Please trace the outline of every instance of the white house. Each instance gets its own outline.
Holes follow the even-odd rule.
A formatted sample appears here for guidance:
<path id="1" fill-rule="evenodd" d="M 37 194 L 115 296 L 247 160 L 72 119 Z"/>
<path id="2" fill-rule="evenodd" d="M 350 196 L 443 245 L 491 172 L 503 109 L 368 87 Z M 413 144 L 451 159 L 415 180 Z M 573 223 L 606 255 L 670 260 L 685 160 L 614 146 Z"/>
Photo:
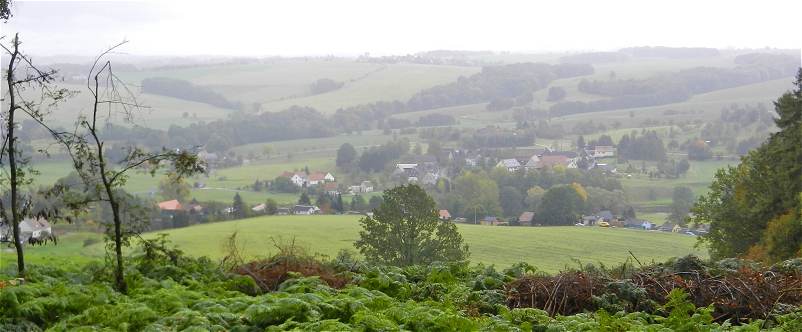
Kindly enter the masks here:
<path id="1" fill-rule="evenodd" d="M 540 162 L 540 157 L 536 154 L 531 156 L 524 166 L 526 170 L 537 169 Z"/>
<path id="2" fill-rule="evenodd" d="M 510 172 L 514 172 L 521 168 L 521 166 L 520 162 L 516 159 L 502 159 L 497 163 L 496 167 L 501 167 L 506 169 Z"/>
<path id="3" fill-rule="evenodd" d="M 318 207 L 314 206 L 306 205 L 295 205 L 292 210 L 292 214 L 299 215 L 311 215 L 319 212 L 320 211 Z"/>
<path id="4" fill-rule="evenodd" d="M 314 172 L 307 177 L 308 184 L 311 185 L 317 185 L 322 184 L 328 182 L 334 182 L 335 180 L 334 176 L 330 173 L 326 172 L 327 173 L 319 172 Z"/>
<path id="5" fill-rule="evenodd" d="M 595 146 L 590 149 L 586 149 L 587 154 L 593 158 L 597 158 L 614 157 L 616 149 L 612 146 Z"/>
<path id="6" fill-rule="evenodd" d="M 366 193 L 373 192 L 374 190 L 374 188 L 371 182 L 369 181 L 362 181 L 360 185 L 360 188 L 362 192 Z"/>
<path id="7" fill-rule="evenodd" d="M 250 209 L 254 212 L 261 212 L 265 211 L 266 207 L 266 204 L 264 203 L 262 203 L 257 205 Z"/>
<path id="8" fill-rule="evenodd" d="M 20 239 L 21 242 L 27 242 L 32 239 L 40 239 L 48 237 L 52 235 L 52 228 L 48 221 L 42 218 L 27 218 L 19 223 Z M 12 237 L 11 231 L 11 227 L 7 226 L 0 226 L 0 238 L 5 241 L 10 241 Z"/>
<path id="9" fill-rule="evenodd" d="M 402 171 L 407 172 L 407 171 L 416 169 L 418 166 L 418 164 L 416 163 L 398 163 L 397 165 L 396 163 L 396 168 Z"/>
<path id="10" fill-rule="evenodd" d="M 8 239 L 11 238 L 11 229 L 4 223 L 0 223 L 0 242 L 4 242 Z"/>

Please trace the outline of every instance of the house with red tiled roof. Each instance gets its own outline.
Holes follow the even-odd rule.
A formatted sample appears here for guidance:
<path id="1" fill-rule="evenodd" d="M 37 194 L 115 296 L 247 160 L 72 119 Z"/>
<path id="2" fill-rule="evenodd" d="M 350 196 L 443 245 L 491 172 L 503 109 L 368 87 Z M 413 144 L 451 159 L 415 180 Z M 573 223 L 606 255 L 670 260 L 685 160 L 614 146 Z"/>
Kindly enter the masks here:
<path id="1" fill-rule="evenodd" d="M 323 185 L 323 189 L 326 193 L 331 195 L 335 195 L 339 193 L 338 186 L 336 182 L 325 182 Z"/>
<path id="2" fill-rule="evenodd" d="M 559 166 L 567 168 L 577 168 L 577 162 L 576 158 L 571 158 L 565 155 L 545 155 L 541 156 L 536 168 L 540 169 L 547 168 L 552 168 L 556 166 Z"/>
<path id="3" fill-rule="evenodd" d="M 163 211 L 178 211 L 183 209 L 182 205 L 181 204 L 178 200 L 171 200 L 167 201 L 159 202 L 158 205 L 159 209 Z"/>
<path id="4" fill-rule="evenodd" d="M 442 209 L 438 211 L 439 218 L 442 220 L 450 220 L 451 218 L 451 216 L 448 210 L 444 209 Z"/>
<path id="5" fill-rule="evenodd" d="M 288 172 L 286 171 L 281 174 L 281 177 L 285 177 L 289 178 L 291 182 L 297 186 L 301 187 L 308 182 L 306 173 L 302 172 Z"/>
<path id="6" fill-rule="evenodd" d="M 304 172 L 291 172 L 285 171 L 279 176 L 289 178 L 293 184 L 297 186 L 302 187 L 306 185 L 312 186 L 335 181 L 334 177 L 331 173 L 318 171 L 308 174 Z"/>
<path id="7" fill-rule="evenodd" d="M 308 176 L 308 184 L 311 185 L 316 185 L 321 184 L 327 182 L 331 182 L 335 181 L 335 180 L 334 176 L 330 173 L 318 172 L 314 172 Z"/>
<path id="8" fill-rule="evenodd" d="M 518 221 L 520 225 L 525 226 L 531 226 L 533 225 L 534 217 L 535 216 L 534 212 L 529 211 L 525 211 L 519 216 Z"/>

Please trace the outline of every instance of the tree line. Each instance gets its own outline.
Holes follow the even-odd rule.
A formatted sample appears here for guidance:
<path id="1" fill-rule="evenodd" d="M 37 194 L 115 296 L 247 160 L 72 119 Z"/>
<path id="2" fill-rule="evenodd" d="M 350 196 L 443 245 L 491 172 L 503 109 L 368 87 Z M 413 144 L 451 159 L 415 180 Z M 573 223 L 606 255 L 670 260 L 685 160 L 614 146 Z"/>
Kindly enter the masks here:
<path id="1" fill-rule="evenodd" d="M 611 98 L 587 102 L 573 101 L 560 102 L 551 106 L 549 112 L 554 116 L 659 105 L 684 101 L 697 94 L 793 76 L 800 58 L 788 55 L 758 54 L 746 54 L 735 58 L 736 68 L 697 67 L 643 79 L 582 80 L 577 84 L 580 92 L 605 96 Z"/>
<path id="2" fill-rule="evenodd" d="M 158 77 L 142 79 L 141 86 L 142 92 L 147 93 L 171 97 L 185 100 L 203 103 L 223 108 L 237 110 L 241 108 L 241 103 L 231 101 L 221 94 L 207 87 L 199 86 L 188 81 L 172 78 Z"/>
<path id="3" fill-rule="evenodd" d="M 802 248 L 802 230 L 799 226 L 802 218 L 802 143 L 802 68 L 795 79 L 795 89 L 784 94 L 775 101 L 776 118 L 775 123 L 779 131 L 770 135 L 765 143 L 742 158 L 739 165 L 720 169 L 715 176 L 708 193 L 700 197 L 693 209 L 693 223 L 710 224 L 710 232 L 701 239 L 709 245 L 713 257 L 742 256 L 772 262 L 799 255 Z"/>

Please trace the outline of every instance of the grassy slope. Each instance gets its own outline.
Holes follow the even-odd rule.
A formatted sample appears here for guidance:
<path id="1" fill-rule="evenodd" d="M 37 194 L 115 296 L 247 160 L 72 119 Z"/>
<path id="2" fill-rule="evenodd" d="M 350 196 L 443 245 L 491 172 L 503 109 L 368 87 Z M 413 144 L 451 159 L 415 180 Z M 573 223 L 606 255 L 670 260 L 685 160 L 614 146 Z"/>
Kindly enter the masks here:
<path id="1" fill-rule="evenodd" d="M 197 176 L 186 180 L 191 184 L 197 181 L 207 184 L 205 189 L 192 189 L 191 196 L 201 201 L 215 201 L 228 202 L 232 201 L 235 192 L 239 192 L 246 204 L 254 205 L 263 202 L 268 198 L 272 198 L 280 204 L 290 204 L 297 201 L 298 195 L 294 194 L 278 194 L 263 192 L 255 192 L 241 188 L 252 184 L 256 179 L 265 180 L 274 178 L 284 171 L 300 170 L 307 166 L 312 170 L 331 171 L 334 167 L 334 159 L 333 157 L 312 159 L 283 161 L 244 165 L 239 167 L 227 168 L 216 170 L 208 177 L 204 176 Z M 146 173 L 140 172 L 131 172 L 125 188 L 130 192 L 142 195 L 157 194 L 159 183 L 163 177 L 159 175 L 153 177 Z M 59 178 L 67 175 L 72 169 L 72 165 L 63 161 L 57 162 L 38 162 L 35 167 L 42 173 L 37 178 L 37 184 L 52 184 Z"/>
<path id="2" fill-rule="evenodd" d="M 156 95 L 139 93 L 138 82 L 136 86 L 129 86 L 138 102 L 145 107 L 137 110 L 133 120 L 135 124 L 145 127 L 167 130 L 171 125 L 185 126 L 193 123 L 203 121 L 207 122 L 226 117 L 232 110 L 220 108 L 202 103 L 193 102 L 174 98 Z M 79 115 L 89 115 L 92 101 L 85 86 L 69 84 L 60 84 L 61 87 L 79 92 L 53 110 L 48 117 L 52 125 L 72 128 Z M 111 119 L 115 123 L 123 123 L 124 119 L 120 116 Z M 186 111 L 188 118 L 182 117 Z"/>
<path id="3" fill-rule="evenodd" d="M 372 72 L 361 78 L 347 82 L 341 89 L 322 94 L 297 98 L 293 98 L 264 104 L 264 108 L 270 111 L 279 111 L 293 105 L 309 106 L 326 113 L 331 113 L 340 108 L 381 101 L 389 101 L 398 100 L 404 102 L 413 95 L 423 89 L 437 85 L 449 83 L 454 81 L 461 76 L 468 76 L 481 70 L 475 67 L 437 66 L 430 65 L 397 64 L 388 65 L 382 69 Z"/>
<path id="4" fill-rule="evenodd" d="M 102 258 L 103 253 L 103 249 L 102 245 L 84 246 L 84 241 L 89 238 L 100 240 L 100 235 L 89 233 L 71 233 L 60 237 L 57 245 L 50 244 L 32 247 L 28 246 L 25 250 L 26 263 L 31 264 L 44 264 L 61 265 L 74 263 L 79 264 L 85 263 Z M 16 264 L 16 255 L 13 248 L 9 248 L 4 245 L 0 249 L 0 269 L 10 264 Z"/>
<path id="5" fill-rule="evenodd" d="M 700 119 L 709 121 L 719 117 L 721 109 L 734 103 L 749 104 L 766 103 L 768 105 L 784 92 L 791 88 L 791 78 L 768 81 L 729 89 L 724 89 L 694 96 L 685 102 L 656 106 L 578 114 L 559 117 L 554 119 L 557 123 L 570 124 L 587 120 L 602 119 L 609 122 L 618 121 L 622 123 L 624 127 L 640 127 L 642 122 L 646 120 L 667 120 L 682 121 Z M 681 112 L 675 115 L 668 115 L 664 113 L 667 109 Z"/>
<path id="6" fill-rule="evenodd" d="M 555 272 L 567 265 L 575 266 L 575 259 L 585 263 L 617 264 L 628 260 L 630 250 L 641 262 L 662 261 L 671 257 L 690 254 L 705 255 L 703 251 L 692 249 L 696 238 L 677 234 L 620 229 L 613 229 L 570 227 L 500 227 L 469 225 L 459 225 L 459 229 L 470 248 L 472 262 L 498 265 L 504 267 L 522 261 L 528 262 L 545 271 Z M 246 254 L 250 257 L 269 255 L 274 250 L 272 238 L 290 240 L 294 237 L 297 242 L 318 253 L 333 256 L 341 249 L 353 249 L 352 243 L 358 238 L 358 216 L 275 216 L 209 224 L 167 231 L 172 241 L 189 254 L 202 255 L 218 258 L 222 256 L 222 242 L 225 237 L 236 231 Z M 50 255 L 50 263 L 76 256 L 81 262 L 97 256 L 103 251 L 99 244 L 83 247 L 82 242 L 88 235 L 79 233 L 63 237 L 59 247 L 36 247 L 29 250 L 29 256 L 32 262 L 47 262 Z M 13 253 L 4 252 L 1 257 L 3 265 L 14 260 Z"/>
<path id="7" fill-rule="evenodd" d="M 256 102 L 262 103 L 293 96 L 301 96 L 307 94 L 309 85 L 320 78 L 328 78 L 344 82 L 361 77 L 381 68 L 380 64 L 359 63 L 354 61 L 334 60 L 277 59 L 255 64 L 237 64 L 217 65 L 164 70 L 156 70 L 122 73 L 121 76 L 127 81 L 138 85 L 143 79 L 151 77 L 168 77 L 186 80 L 198 85 L 208 86 L 221 93 L 231 100 L 237 100 L 249 103 Z"/>
<path id="8" fill-rule="evenodd" d="M 142 79 L 150 77 L 169 77 L 186 80 L 195 84 L 207 86 L 221 93 L 231 100 L 263 104 L 263 109 L 270 111 L 281 111 L 292 105 L 311 106 L 325 112 L 332 112 L 338 108 L 379 101 L 405 100 L 421 90 L 432 86 L 451 82 L 462 76 L 470 75 L 481 69 L 477 67 L 441 66 L 409 64 L 372 64 L 340 59 L 329 60 L 277 59 L 266 63 L 235 65 L 220 65 L 178 69 L 131 72 L 120 74 L 124 79 L 134 85 L 138 85 Z M 309 85 L 320 78 L 328 78 L 345 83 L 341 89 L 318 95 L 310 95 Z"/>

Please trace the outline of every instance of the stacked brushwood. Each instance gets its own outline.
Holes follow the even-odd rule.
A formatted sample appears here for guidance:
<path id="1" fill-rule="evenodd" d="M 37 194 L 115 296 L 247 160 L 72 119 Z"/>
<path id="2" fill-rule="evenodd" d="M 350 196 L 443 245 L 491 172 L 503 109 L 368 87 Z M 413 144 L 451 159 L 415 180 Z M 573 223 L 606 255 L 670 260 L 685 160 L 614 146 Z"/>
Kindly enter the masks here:
<path id="1" fill-rule="evenodd" d="M 802 265 L 799 260 L 789 261 L 770 267 L 765 267 L 755 263 L 739 261 L 704 262 L 694 257 L 686 257 L 669 264 L 654 265 L 630 270 L 587 271 L 579 270 L 562 272 L 554 276 L 530 275 L 519 278 L 506 285 L 507 305 L 512 308 L 530 307 L 544 310 L 551 315 L 572 315 L 580 312 L 614 308 L 613 310 L 658 312 L 672 290 L 681 289 L 689 295 L 689 299 L 698 307 L 711 307 L 716 321 L 744 322 L 750 319 L 766 319 L 792 310 L 802 305 Z"/>

